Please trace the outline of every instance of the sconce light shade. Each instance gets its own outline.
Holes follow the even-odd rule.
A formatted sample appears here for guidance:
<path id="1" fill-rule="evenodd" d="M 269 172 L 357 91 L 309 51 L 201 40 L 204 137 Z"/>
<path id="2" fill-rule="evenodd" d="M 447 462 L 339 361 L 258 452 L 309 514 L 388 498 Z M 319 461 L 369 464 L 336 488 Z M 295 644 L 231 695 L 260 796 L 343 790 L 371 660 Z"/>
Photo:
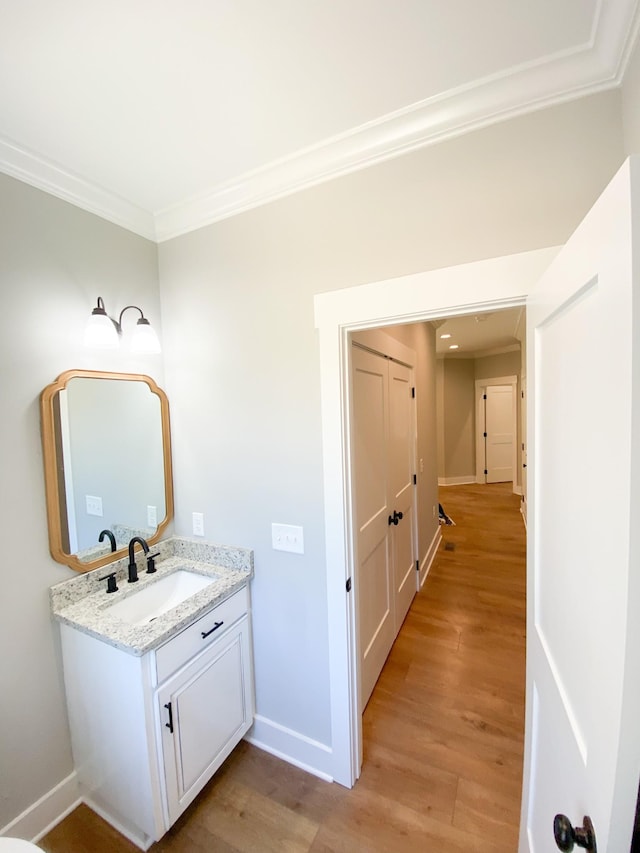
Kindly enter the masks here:
<path id="1" fill-rule="evenodd" d="M 159 340 L 155 331 L 151 326 L 146 318 L 141 317 L 137 322 L 131 338 L 131 350 L 137 353 L 160 353 L 161 349 Z"/>
<path id="2" fill-rule="evenodd" d="M 133 309 L 139 312 L 140 316 L 130 337 L 130 350 L 137 353 L 161 353 L 160 343 L 157 335 L 139 307 L 134 305 L 128 305 L 121 312 L 117 321 L 107 315 L 102 298 L 98 297 L 96 309 L 94 308 L 85 328 L 84 343 L 88 348 L 109 349 L 118 348 L 123 331 L 122 326 L 123 316 L 127 310 Z"/>
<path id="3" fill-rule="evenodd" d="M 84 345 L 89 348 L 106 349 L 117 349 L 119 345 L 118 333 L 115 324 L 107 315 L 102 298 L 99 297 L 85 328 L 84 337 Z"/>

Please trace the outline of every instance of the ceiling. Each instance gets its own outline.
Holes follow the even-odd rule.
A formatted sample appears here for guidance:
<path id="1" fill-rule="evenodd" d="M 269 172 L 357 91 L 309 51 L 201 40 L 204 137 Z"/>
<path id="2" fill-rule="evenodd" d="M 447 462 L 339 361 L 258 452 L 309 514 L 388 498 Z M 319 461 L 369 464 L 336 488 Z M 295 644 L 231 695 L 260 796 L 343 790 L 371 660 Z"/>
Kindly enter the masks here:
<path id="1" fill-rule="evenodd" d="M 619 85 L 638 27 L 638 0 L 305 0 L 0 0 L 0 170 L 44 189 L 145 236 L 160 241 L 326 180 L 511 116 Z"/>
<path id="2" fill-rule="evenodd" d="M 447 319 L 433 322 L 436 329 L 436 353 L 438 357 L 469 358 L 519 350 L 521 341 L 525 334 L 525 309 L 520 307 L 503 310 L 451 317 Z M 453 350 L 449 347 L 457 345 L 457 349 Z M 443 334 L 451 337 L 443 338 Z"/>

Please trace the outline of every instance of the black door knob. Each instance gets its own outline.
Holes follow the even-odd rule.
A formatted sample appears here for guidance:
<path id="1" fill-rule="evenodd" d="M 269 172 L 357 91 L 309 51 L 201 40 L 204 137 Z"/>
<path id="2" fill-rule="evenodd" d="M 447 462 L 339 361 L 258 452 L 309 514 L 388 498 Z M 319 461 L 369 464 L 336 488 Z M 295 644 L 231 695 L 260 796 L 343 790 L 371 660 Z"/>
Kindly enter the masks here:
<path id="1" fill-rule="evenodd" d="M 573 827 L 568 817 L 562 814 L 557 814 L 554 819 L 554 837 L 557 847 L 564 853 L 570 853 L 576 845 L 592 853 L 597 853 L 595 833 L 592 821 L 588 815 L 583 818 L 583 827 Z"/>
<path id="2" fill-rule="evenodd" d="M 403 512 L 398 512 L 394 510 L 393 516 L 390 515 L 388 518 L 388 525 L 394 524 L 393 525 L 397 526 L 399 522 L 403 517 Z"/>

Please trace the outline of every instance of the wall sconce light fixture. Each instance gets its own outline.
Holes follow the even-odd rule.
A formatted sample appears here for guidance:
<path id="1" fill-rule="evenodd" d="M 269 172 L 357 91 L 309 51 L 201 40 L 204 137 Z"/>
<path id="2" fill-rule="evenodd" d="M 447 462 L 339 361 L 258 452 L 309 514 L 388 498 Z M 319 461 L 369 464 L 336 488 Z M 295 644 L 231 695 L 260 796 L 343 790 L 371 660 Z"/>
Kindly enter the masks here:
<path id="1" fill-rule="evenodd" d="M 85 328 L 84 343 L 88 348 L 109 349 L 115 349 L 119 347 L 122 330 L 122 321 L 124 313 L 130 309 L 139 310 L 140 316 L 132 333 L 130 343 L 132 351 L 139 353 L 159 353 L 161 349 L 157 335 L 139 307 L 134 305 L 129 305 L 122 309 L 117 321 L 107 315 L 102 298 L 98 297 L 96 306 L 93 310 Z"/>

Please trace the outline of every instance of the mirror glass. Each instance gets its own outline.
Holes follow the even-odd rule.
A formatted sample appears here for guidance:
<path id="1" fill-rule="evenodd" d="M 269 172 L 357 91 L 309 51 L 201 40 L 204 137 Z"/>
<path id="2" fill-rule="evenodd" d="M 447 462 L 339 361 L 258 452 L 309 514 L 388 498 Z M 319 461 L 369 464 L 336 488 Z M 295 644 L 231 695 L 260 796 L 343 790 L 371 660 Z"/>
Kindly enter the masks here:
<path id="1" fill-rule="evenodd" d="M 79 571 L 88 571 L 123 555 L 132 536 L 141 535 L 151 544 L 159 539 L 173 514 L 168 400 L 165 394 L 149 376 L 74 370 L 63 374 L 42 392 L 41 405 L 50 548 L 53 558 Z M 113 544 L 109 534 L 99 535 L 106 530 L 113 534 Z"/>

